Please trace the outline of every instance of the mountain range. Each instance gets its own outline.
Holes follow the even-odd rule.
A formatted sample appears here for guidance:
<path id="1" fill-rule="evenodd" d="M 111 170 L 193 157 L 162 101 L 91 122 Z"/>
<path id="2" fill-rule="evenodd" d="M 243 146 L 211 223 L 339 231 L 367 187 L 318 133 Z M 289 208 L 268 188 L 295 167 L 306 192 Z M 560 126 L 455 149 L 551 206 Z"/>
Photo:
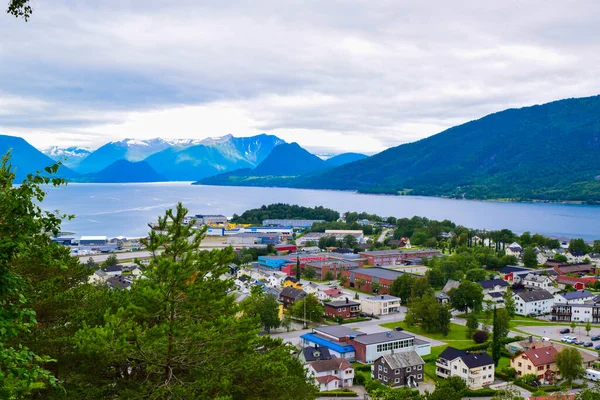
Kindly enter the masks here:
<path id="1" fill-rule="evenodd" d="M 346 153 L 325 160 L 307 151 L 296 143 L 286 143 L 275 136 L 263 134 L 251 137 L 237 138 L 230 135 L 218 138 L 169 140 L 161 139 L 140 140 L 130 139 L 109 143 L 88 154 L 88 149 L 66 148 L 51 148 L 42 153 L 20 138 L 0 135 L 0 154 L 12 148 L 12 163 L 16 168 L 18 179 L 63 157 L 69 157 L 61 171 L 62 176 L 71 180 L 89 182 L 141 182 L 165 180 L 193 180 L 200 184 L 254 186 L 275 186 L 299 188 L 351 190 L 368 193 L 423 195 L 478 199 L 574 201 L 600 204 L 600 96 L 561 100 L 541 105 L 501 111 L 451 128 L 425 139 L 391 148 L 370 157 L 354 153 Z"/>
<path id="2" fill-rule="evenodd" d="M 22 138 L 0 135 L 0 152 L 5 153 L 8 149 L 12 149 L 12 164 L 17 167 L 18 179 L 23 179 L 25 175 L 52 164 L 56 161 L 61 161 L 63 165 L 60 170 L 61 176 L 76 182 L 116 182 L 193 181 L 233 171 L 257 170 L 261 175 L 283 174 L 287 176 L 298 176 L 336 166 L 341 162 L 367 156 L 350 153 L 330 158 L 325 161 L 303 149 L 296 144 L 289 145 L 279 138 L 272 135 L 261 134 L 256 136 L 237 138 L 231 135 L 216 138 L 198 139 L 166 139 L 158 138 L 145 140 L 131 139 L 110 142 L 93 151 L 86 148 L 53 146 L 40 152 Z"/>

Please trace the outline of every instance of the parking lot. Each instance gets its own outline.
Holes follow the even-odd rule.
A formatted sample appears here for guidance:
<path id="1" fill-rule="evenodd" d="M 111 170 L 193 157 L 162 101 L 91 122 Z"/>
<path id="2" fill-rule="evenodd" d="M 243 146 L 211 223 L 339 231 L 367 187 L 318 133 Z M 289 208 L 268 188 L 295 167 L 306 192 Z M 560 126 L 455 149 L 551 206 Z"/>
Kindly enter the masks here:
<path id="1" fill-rule="evenodd" d="M 576 326 L 574 333 L 569 326 L 555 325 L 557 326 L 518 326 L 517 329 L 531 334 L 536 336 L 547 337 L 554 341 L 561 342 L 561 338 L 565 336 L 575 336 L 579 340 L 586 342 L 591 341 L 591 336 L 600 335 L 600 327 L 591 327 L 589 337 L 583 326 Z M 582 346 L 577 346 L 596 354 L 597 354 L 593 347 L 589 348 L 586 348 Z M 572 331 L 571 333 L 561 334 L 559 331 L 566 328 Z M 594 341 L 594 346 L 600 345 L 600 341 Z"/>

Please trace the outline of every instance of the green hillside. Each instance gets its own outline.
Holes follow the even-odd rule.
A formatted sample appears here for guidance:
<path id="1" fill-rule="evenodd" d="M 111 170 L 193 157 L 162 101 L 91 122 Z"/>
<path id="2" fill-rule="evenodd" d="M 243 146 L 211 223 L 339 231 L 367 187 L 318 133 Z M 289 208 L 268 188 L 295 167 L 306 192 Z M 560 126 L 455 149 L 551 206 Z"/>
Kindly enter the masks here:
<path id="1" fill-rule="evenodd" d="M 391 193 L 408 192 L 415 195 L 431 195 L 482 199 L 547 200 L 600 202 L 600 96 L 561 100 L 547 104 L 503 111 L 452 128 L 420 141 L 395 147 L 373 156 L 321 173 L 287 182 L 294 187 L 356 190 L 375 193 Z"/>

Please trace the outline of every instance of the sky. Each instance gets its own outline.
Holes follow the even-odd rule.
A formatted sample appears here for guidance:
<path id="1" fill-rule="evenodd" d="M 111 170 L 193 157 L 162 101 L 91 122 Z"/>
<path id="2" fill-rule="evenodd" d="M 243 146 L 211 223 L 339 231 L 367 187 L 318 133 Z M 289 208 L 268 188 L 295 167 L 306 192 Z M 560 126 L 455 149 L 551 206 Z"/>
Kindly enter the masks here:
<path id="1" fill-rule="evenodd" d="M 600 93 L 600 2 L 596 0 L 563 1 L 461 0 L 296 1 L 88 0 L 37 0 L 32 3 L 34 11 L 29 23 L 0 12 L 0 134 L 21 136 L 38 148 L 75 145 L 95 148 L 109 141 L 127 138 L 201 138 L 227 135 L 244 136 L 269 133 L 318 153 L 364 152 L 369 154 L 429 136 L 452 126 L 508 108 L 533 105 L 563 98 L 590 96 Z"/>

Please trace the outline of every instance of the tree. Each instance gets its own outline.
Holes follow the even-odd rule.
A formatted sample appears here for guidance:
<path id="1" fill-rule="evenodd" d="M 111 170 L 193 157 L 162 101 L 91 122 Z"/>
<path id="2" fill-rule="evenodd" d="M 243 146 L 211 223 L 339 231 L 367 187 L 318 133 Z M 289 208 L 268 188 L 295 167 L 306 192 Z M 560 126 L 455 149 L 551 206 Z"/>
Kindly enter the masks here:
<path id="1" fill-rule="evenodd" d="M 532 247 L 526 247 L 523 252 L 523 262 L 525 267 L 529 267 L 530 268 L 536 267 L 538 265 L 537 260 L 537 254 L 534 248 Z"/>
<path id="2" fill-rule="evenodd" d="M 572 239 L 570 240 L 568 249 L 571 254 L 574 250 L 575 251 L 581 252 L 585 254 L 589 253 L 590 249 L 589 247 L 582 238 L 578 238 L 576 239 Z"/>
<path id="3" fill-rule="evenodd" d="M 262 291 L 253 293 L 240 304 L 240 309 L 244 312 L 244 316 L 257 318 L 259 320 L 262 327 L 269 334 L 271 329 L 278 328 L 281 324 L 279 317 L 279 304 L 277 300 L 274 296 L 265 294 Z"/>
<path id="4" fill-rule="evenodd" d="M 65 184 L 64 180 L 50 177 L 58 171 L 59 164 L 46 168 L 43 173 L 30 174 L 20 185 L 12 186 L 16 176 L 9 163 L 10 152 L 2 158 L 0 165 L 0 250 L 0 318 L 0 398 L 21 398 L 29 395 L 33 389 L 48 385 L 58 387 L 58 381 L 51 372 L 44 368 L 54 361 L 48 356 L 37 354 L 22 342 L 24 335 L 37 325 L 36 313 L 30 306 L 26 297 L 26 283 L 17 270 L 20 259 L 28 260 L 42 257 L 37 262 L 49 263 L 53 261 L 58 270 L 62 265 L 61 260 L 53 260 L 53 247 L 46 232 L 58 235 L 63 215 L 42 211 L 40 204 L 45 196 L 44 185 L 59 186 Z"/>
<path id="5" fill-rule="evenodd" d="M 86 266 L 92 270 L 97 270 L 99 267 L 97 263 L 96 263 L 92 257 L 89 257 L 89 258 L 86 263 Z"/>
<path id="6" fill-rule="evenodd" d="M 504 309 L 497 310 L 498 309 L 494 308 L 493 313 L 492 339 L 492 343 L 491 347 L 492 357 L 497 367 L 499 361 L 501 357 L 502 343 L 502 339 L 508 335 L 509 329 L 510 317 L 507 311 Z"/>
<path id="7" fill-rule="evenodd" d="M 301 270 L 300 261 L 299 257 L 297 257 L 297 261 L 295 269 L 295 276 L 297 280 L 300 280 L 301 276 Z"/>
<path id="8" fill-rule="evenodd" d="M 554 260 L 560 262 L 567 262 L 568 260 L 568 258 L 563 254 L 558 253 L 554 255 Z"/>
<path id="9" fill-rule="evenodd" d="M 512 289 L 509 287 L 507 291 L 503 294 L 505 309 L 511 318 L 515 317 L 516 311 L 516 306 L 514 298 Z"/>
<path id="10" fill-rule="evenodd" d="M 483 330 L 478 330 L 472 335 L 472 339 L 477 343 L 484 343 L 488 340 L 489 336 L 489 334 L 487 331 Z"/>
<path id="11" fill-rule="evenodd" d="M 600 240 L 594 240 L 593 243 L 592 252 L 595 253 L 600 253 Z"/>
<path id="12" fill-rule="evenodd" d="M 347 276 L 343 274 L 340 274 L 338 278 L 339 282 L 341 286 L 345 286 L 348 282 L 349 280 Z"/>
<path id="13" fill-rule="evenodd" d="M 486 270 L 485 270 L 481 268 L 473 268 L 475 269 L 471 269 L 466 272 L 466 279 L 472 282 L 477 282 L 482 281 L 486 279 L 487 274 Z"/>
<path id="14" fill-rule="evenodd" d="M 309 320 L 313 322 L 319 322 L 323 319 L 324 311 L 324 307 L 315 295 L 311 293 L 307 295 L 307 296 L 291 305 L 288 309 L 289 314 L 294 317 L 301 319 L 304 319 L 306 314 L 306 320 Z"/>
<path id="15" fill-rule="evenodd" d="M 114 254 L 110 254 L 112 255 L 109 255 L 103 264 L 104 267 L 110 266 L 114 266 L 118 265 L 118 260 L 116 255 Z"/>
<path id="16" fill-rule="evenodd" d="M 415 297 L 419 297 L 419 298 L 424 296 L 428 293 L 432 292 L 432 290 L 426 277 L 422 277 L 424 278 L 415 278 L 412 285 L 410 297 L 412 298 Z"/>
<path id="17" fill-rule="evenodd" d="M 438 268 L 434 267 L 427 270 L 426 275 L 427 278 L 432 287 L 438 288 L 442 288 L 446 282 L 445 276 L 444 275 L 442 271 Z"/>
<path id="18" fill-rule="evenodd" d="M 325 280 L 330 281 L 335 279 L 334 273 L 330 270 L 329 270 L 325 273 L 324 278 Z"/>
<path id="19" fill-rule="evenodd" d="M 8 6 L 7 13 L 8 13 L 18 18 L 22 18 L 26 21 L 28 21 L 32 14 L 33 10 L 28 0 L 10 0 Z"/>
<path id="20" fill-rule="evenodd" d="M 312 266 L 306 266 L 304 269 L 303 273 L 304 275 L 307 279 L 311 279 L 315 278 L 316 274 L 316 269 Z"/>
<path id="21" fill-rule="evenodd" d="M 407 304 L 411 295 L 412 287 L 415 279 L 412 275 L 408 274 L 404 274 L 399 277 L 395 279 L 390 287 L 390 294 L 397 297 L 400 297 L 403 304 Z"/>
<path id="22" fill-rule="evenodd" d="M 358 246 L 358 241 L 355 236 L 348 234 L 350 235 L 345 235 L 342 240 L 343 245 L 347 248 L 351 248 L 351 249 L 357 246 Z"/>
<path id="23" fill-rule="evenodd" d="M 174 399 L 179 398 L 279 398 L 282 390 L 295 399 L 312 398 L 316 395 L 314 386 L 303 375 L 303 367 L 290 353 L 291 348 L 280 341 L 266 336 L 259 336 L 260 322 L 254 317 L 236 317 L 238 310 L 233 297 L 227 293 L 234 287 L 231 279 L 221 279 L 233 257 L 233 251 L 230 247 L 221 250 L 201 251 L 199 247 L 206 229 L 194 230 L 192 226 L 182 224 L 188 211 L 179 203 L 175 210 L 167 210 L 165 216 L 159 218 L 158 229 L 150 231 L 149 239 L 144 243 L 151 254 L 150 264 L 145 270 L 145 279 L 136 280 L 127 291 L 122 291 L 123 298 L 117 311 L 104 314 L 105 324 L 80 330 L 75 336 L 77 347 L 94 364 L 96 384 L 103 391 L 95 397 L 152 398 Z"/>
<path id="24" fill-rule="evenodd" d="M 374 282 L 371 284 L 372 292 L 376 294 L 379 292 L 381 286 L 378 282 Z"/>
<path id="25" fill-rule="evenodd" d="M 422 330 L 429 333 L 434 332 L 442 333 L 446 337 L 450 331 L 450 324 L 452 316 L 450 308 L 448 304 L 440 304 L 430 292 L 422 297 L 412 297 L 407 306 L 407 312 L 405 318 L 406 325 L 413 326 L 419 323 Z"/>
<path id="26" fill-rule="evenodd" d="M 464 281 L 456 288 L 450 290 L 448 294 L 452 305 L 455 309 L 468 313 L 470 309 L 476 312 L 481 311 L 483 298 L 483 295 L 481 286 L 475 283 L 468 281 Z"/>
<path id="27" fill-rule="evenodd" d="M 586 331 L 588 336 L 590 335 L 589 333 L 592 328 L 590 321 L 589 320 L 586 322 L 585 329 Z"/>
<path id="28" fill-rule="evenodd" d="M 556 360 L 557 366 L 561 373 L 562 377 L 568 381 L 570 386 L 573 380 L 581 378 L 585 372 L 583 365 L 583 359 L 579 351 L 576 348 L 566 347 L 556 355 Z"/>
<path id="29" fill-rule="evenodd" d="M 471 338 L 473 334 L 479 327 L 479 322 L 477 318 L 476 314 L 472 313 L 467 316 L 466 326 L 468 329 L 467 338 Z"/>
<path id="30" fill-rule="evenodd" d="M 574 333 L 576 326 L 576 324 L 573 320 L 570 325 L 572 333 L 573 331 Z"/>
<path id="31" fill-rule="evenodd" d="M 600 398 L 600 383 L 598 381 L 594 386 L 594 387 L 581 390 L 576 396 L 575 399 L 578 400 L 596 400 Z"/>

